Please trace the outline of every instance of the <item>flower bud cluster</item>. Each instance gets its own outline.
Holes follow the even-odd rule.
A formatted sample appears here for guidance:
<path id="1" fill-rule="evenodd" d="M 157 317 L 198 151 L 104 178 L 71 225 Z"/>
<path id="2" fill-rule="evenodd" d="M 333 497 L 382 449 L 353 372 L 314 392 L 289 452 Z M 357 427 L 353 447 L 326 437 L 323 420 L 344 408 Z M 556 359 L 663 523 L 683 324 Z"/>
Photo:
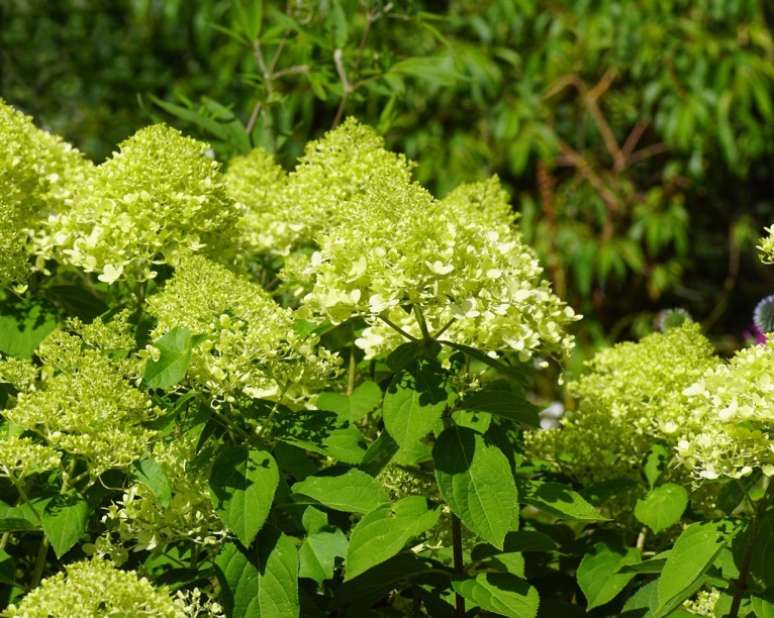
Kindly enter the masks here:
<path id="1" fill-rule="evenodd" d="M 336 373 L 339 363 L 338 357 L 317 345 L 317 337 L 299 335 L 294 329 L 294 316 L 292 311 L 277 304 L 263 288 L 202 256 L 193 255 L 181 259 L 174 274 L 161 291 L 148 299 L 148 310 L 159 321 L 152 336 L 159 337 L 174 327 L 184 326 L 197 335 L 205 335 L 204 340 L 194 348 L 188 374 L 190 381 L 209 391 L 216 400 L 234 401 L 239 395 L 279 401 L 292 405 L 306 400 L 325 386 Z"/>
<path id="2" fill-rule="evenodd" d="M 52 212 L 62 212 L 71 206 L 73 189 L 88 176 L 93 166 L 76 150 L 59 138 L 37 128 L 29 117 L 14 109 L 0 99 L 0 288 L 12 282 L 22 283 L 25 278 L 27 255 L 27 236 L 38 224 L 39 220 Z"/>

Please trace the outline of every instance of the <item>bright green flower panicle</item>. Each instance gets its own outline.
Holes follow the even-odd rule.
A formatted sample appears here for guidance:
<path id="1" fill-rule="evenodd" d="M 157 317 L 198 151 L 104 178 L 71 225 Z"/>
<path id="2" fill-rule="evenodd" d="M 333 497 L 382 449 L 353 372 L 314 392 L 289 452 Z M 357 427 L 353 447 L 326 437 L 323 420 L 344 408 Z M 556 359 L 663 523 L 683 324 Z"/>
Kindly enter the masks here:
<path id="1" fill-rule="evenodd" d="M 283 218 L 285 209 L 283 205 L 282 194 L 286 181 L 286 173 L 276 162 L 271 154 L 257 147 L 246 155 L 236 157 L 229 162 L 225 177 L 225 181 L 228 194 L 242 209 L 242 213 L 238 221 L 233 250 L 233 266 L 240 270 L 248 268 L 251 260 L 266 255 L 287 252 L 292 244 L 295 233 L 290 222 Z"/>
<path id="2" fill-rule="evenodd" d="M 153 336 L 158 337 L 178 326 L 187 327 L 192 333 L 206 335 L 205 339 L 194 348 L 188 375 L 191 381 L 207 389 L 216 400 L 234 401 L 239 395 L 276 400 L 291 404 L 306 400 L 317 390 L 322 389 L 336 373 L 338 357 L 317 346 L 317 338 L 300 336 L 293 328 L 294 320 L 293 312 L 278 305 L 265 290 L 258 285 L 201 256 L 190 256 L 181 260 L 172 278 L 159 293 L 148 298 L 149 312 L 159 320 Z"/>
<path id="3" fill-rule="evenodd" d="M 196 455 L 197 435 L 176 436 L 171 442 L 155 444 L 151 455 L 154 461 L 160 465 L 170 485 L 171 495 L 168 503 L 161 503 L 158 497 L 145 483 L 134 483 L 125 490 L 120 501 L 109 506 L 103 519 L 112 535 L 135 550 L 152 550 L 159 546 L 186 541 L 206 546 L 214 547 L 226 534 L 222 523 L 215 511 L 210 498 L 207 469 L 191 464 Z"/>
<path id="4" fill-rule="evenodd" d="M 106 350 L 90 343 L 95 333 L 105 330 L 105 326 L 83 326 L 76 322 L 69 324 L 73 332 L 55 331 L 41 345 L 37 353 L 41 363 L 37 384 L 28 384 L 18 395 L 16 405 L 3 413 L 7 418 L 25 430 L 36 433 L 50 448 L 84 459 L 87 463 L 90 475 L 96 477 L 111 468 L 128 466 L 146 452 L 154 432 L 143 427 L 142 423 L 154 418 L 158 412 L 146 395 L 133 386 L 131 381 L 137 372 L 137 360 L 117 360 L 109 357 Z M 116 334 L 113 339 L 114 344 L 129 335 Z M 118 324 L 115 329 L 125 328 L 125 324 Z"/>
<path id="5" fill-rule="evenodd" d="M 33 474 L 45 472 L 52 469 L 59 468 L 61 463 L 61 454 L 49 446 L 37 443 L 27 437 L 8 437 L 0 441 L 0 475 L 16 479 L 20 479 Z"/>
<path id="6" fill-rule="evenodd" d="M 96 559 L 69 564 L 63 571 L 45 579 L 40 585 L 26 595 L 18 605 L 12 605 L 2 614 L 7 618 L 62 618 L 76 616 L 83 618 L 127 617 L 135 618 L 187 618 L 186 608 L 180 600 L 172 598 L 164 589 L 156 588 L 148 580 L 134 572 L 118 570 L 110 561 Z"/>
<path id="7" fill-rule="evenodd" d="M 157 263 L 172 262 L 183 252 L 206 250 L 217 253 L 219 244 L 230 233 L 240 212 L 227 195 L 219 164 L 207 156 L 208 145 L 184 136 L 176 130 L 164 125 L 154 125 L 139 131 L 121 144 L 119 152 L 96 169 L 92 179 L 80 188 L 73 209 L 49 220 L 48 233 L 37 239 L 37 249 L 41 256 L 51 256 L 89 272 L 99 273 L 99 280 L 111 283 L 125 276 L 135 281 L 143 281 L 155 277 Z"/>
<path id="8" fill-rule="evenodd" d="M 412 165 L 404 157 L 387 151 L 382 138 L 372 129 L 351 118 L 318 140 L 308 144 L 296 168 L 287 176 L 270 154 L 258 149 L 231 162 L 226 175 L 229 194 L 247 209 L 240 223 L 240 229 L 249 247 L 258 253 L 286 257 L 296 249 L 314 245 L 321 230 L 328 229 L 348 219 L 359 197 L 371 186 L 387 178 L 409 183 Z"/>
<path id="9" fill-rule="evenodd" d="M 676 433 L 685 421 L 681 393 L 707 370 L 719 364 L 711 344 L 701 333 L 699 325 L 687 321 L 682 326 L 649 335 L 637 343 L 626 342 L 601 351 L 588 364 L 589 372 L 568 385 L 569 393 L 578 400 L 578 408 L 562 419 L 560 427 L 526 434 L 527 450 L 533 455 L 550 461 L 563 471 L 584 483 L 592 483 L 619 478 L 639 479 L 641 466 L 648 450 L 654 442 L 661 440 L 673 444 L 678 443 Z"/>
<path id="10" fill-rule="evenodd" d="M 61 212 L 70 206 L 73 192 L 89 173 L 93 166 L 79 152 L 59 138 L 37 128 L 29 117 L 9 106 L 0 99 L 0 288 L 13 281 L 22 282 L 25 277 L 27 254 L 26 246 L 28 234 L 38 225 L 39 221 L 51 212 Z"/>
<path id="11" fill-rule="evenodd" d="M 766 344 L 753 346 L 740 351 L 727 363 L 709 369 L 696 381 L 682 390 L 683 415 L 676 431 L 678 459 L 700 478 L 714 479 L 722 476 L 736 478 L 748 475 L 755 469 L 761 469 L 769 476 L 774 475 L 774 446 L 771 439 L 774 434 L 774 340 L 770 339 Z"/>
<path id="12" fill-rule="evenodd" d="M 307 262 L 290 263 L 285 270 L 291 280 L 309 282 L 311 290 L 303 299 L 306 312 L 340 322 L 354 315 L 365 316 L 371 324 L 357 343 L 371 356 L 392 349 L 399 340 L 381 316 L 416 337 L 421 334 L 416 318 L 404 309 L 409 305 L 420 312 L 431 335 L 443 329 L 447 339 L 491 351 L 512 351 L 526 361 L 538 352 L 563 355 L 572 348 L 573 339 L 564 329 L 579 317 L 552 292 L 548 283 L 541 279 L 542 271 L 535 253 L 525 244 L 517 228 L 505 194 L 496 178 L 462 187 L 439 202 L 418 185 L 403 178 L 387 176 L 377 169 L 373 175 L 378 177 L 352 205 L 345 222 L 324 232 L 319 239 L 320 250 Z"/>

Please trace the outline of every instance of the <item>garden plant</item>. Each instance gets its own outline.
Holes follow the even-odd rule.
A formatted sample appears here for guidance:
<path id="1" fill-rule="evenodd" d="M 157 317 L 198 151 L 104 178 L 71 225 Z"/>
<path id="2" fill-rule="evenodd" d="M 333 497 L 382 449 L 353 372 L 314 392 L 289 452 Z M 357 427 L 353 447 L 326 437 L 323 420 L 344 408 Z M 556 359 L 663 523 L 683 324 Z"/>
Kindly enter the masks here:
<path id="1" fill-rule="evenodd" d="M 371 617 L 654 618 L 774 618 L 774 196 L 774 7 L 762 0 L 555 0 L 110 0 L 8 0 L 0 5 L 0 616 L 7 618 L 366 618 Z"/>
<path id="2" fill-rule="evenodd" d="M 547 376 L 563 376 L 581 317 L 551 286 L 497 177 L 456 186 L 439 200 L 415 179 L 416 163 L 386 148 L 378 132 L 351 117 L 307 145 L 289 172 L 260 146 L 220 164 L 210 146 L 162 123 L 141 128 L 98 165 L 9 105 L 0 102 L 0 500 L 0 581 L 6 618 L 81 617 L 505 616 L 517 618 L 590 616 L 774 616 L 774 340 L 721 356 L 686 311 L 666 312 L 656 333 L 600 350 L 566 385 L 569 409 L 558 421 L 542 410 L 533 385 Z M 763 261 L 774 261 L 774 241 L 767 236 L 758 244 Z"/>

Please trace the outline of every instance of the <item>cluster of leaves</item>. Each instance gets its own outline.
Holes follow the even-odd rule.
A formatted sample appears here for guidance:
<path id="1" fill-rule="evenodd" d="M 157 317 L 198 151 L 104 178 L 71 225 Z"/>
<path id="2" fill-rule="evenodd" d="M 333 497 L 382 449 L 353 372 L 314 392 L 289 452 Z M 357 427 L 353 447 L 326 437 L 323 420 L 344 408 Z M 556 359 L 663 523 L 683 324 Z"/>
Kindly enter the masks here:
<path id="1" fill-rule="evenodd" d="M 770 6 L 753 0 L 701 1 L 670 0 L 634 7 L 617 0 L 579 5 L 526 0 L 451 1 L 441 10 L 436 3 L 345 0 L 276 3 L 253 0 L 205 0 L 198 2 L 113 2 L 109 10 L 95 0 L 66 3 L 54 13 L 45 2 L 14 2 L 3 35 L 4 96 L 46 120 L 50 126 L 99 158 L 153 116 L 160 115 L 207 139 L 225 161 L 260 144 L 287 166 L 301 154 L 305 143 L 353 113 L 378 129 L 393 147 L 419 160 L 417 178 L 443 195 L 461 180 L 478 180 L 496 172 L 512 193 L 522 195 L 523 231 L 540 256 L 557 291 L 582 312 L 593 315 L 579 331 L 581 343 L 650 330 L 659 304 L 683 305 L 709 325 L 736 334 L 747 324 L 738 319 L 771 287 L 770 275 L 752 259 L 752 240 L 773 211 L 767 189 L 772 159 L 774 72 Z M 139 95 L 144 99 L 132 113 L 126 102 Z M 718 279 L 725 278 L 722 295 L 716 294 Z"/>
<path id="2" fill-rule="evenodd" d="M 61 153 L 63 144 L 36 129 L 28 119 L 0 103 L 11 123 L 0 125 L 0 175 L 20 204 L 44 204 L 18 221 L 0 222 L 21 235 L 14 268 L 6 276 L 0 313 L 0 590 L 8 617 L 93 616 L 245 617 L 340 616 L 682 616 L 769 617 L 774 611 L 774 582 L 767 550 L 774 538 L 772 376 L 774 343 L 742 351 L 728 362 L 716 357 L 696 324 L 673 319 L 667 332 L 602 352 L 570 390 L 580 403 L 555 429 L 542 430 L 531 382 L 546 365 L 565 362 L 574 342 L 567 330 L 578 317 L 548 286 L 496 179 L 464 185 L 439 201 L 413 179 L 410 162 L 386 150 L 376 133 L 351 119 L 308 147 L 291 173 L 284 173 L 266 152 L 254 151 L 223 172 L 205 145 L 161 124 L 141 130 L 100 166 L 76 165 L 57 174 L 59 201 L 48 201 L 50 173 L 35 152 Z M 7 140 L 21 125 L 28 141 Z"/>

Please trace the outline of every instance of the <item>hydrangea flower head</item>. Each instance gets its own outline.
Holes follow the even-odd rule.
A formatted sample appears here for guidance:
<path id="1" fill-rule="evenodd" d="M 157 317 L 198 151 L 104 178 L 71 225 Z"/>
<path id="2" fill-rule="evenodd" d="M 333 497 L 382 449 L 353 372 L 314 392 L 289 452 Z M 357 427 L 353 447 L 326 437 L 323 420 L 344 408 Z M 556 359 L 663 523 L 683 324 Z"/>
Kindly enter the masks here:
<path id="1" fill-rule="evenodd" d="M 208 145 L 184 136 L 174 129 L 160 124 L 142 129 L 121 144 L 119 152 L 97 167 L 91 179 L 81 187 L 69 212 L 52 217 L 48 223 L 48 233 L 37 238 L 37 250 L 43 256 L 51 256 L 86 271 L 99 273 L 100 280 L 111 283 L 124 276 L 140 281 L 155 277 L 155 264 L 166 261 L 173 262 L 180 253 L 205 250 L 217 251 L 217 244 L 231 231 L 240 212 L 228 197 L 219 165 L 207 155 Z"/>
<path id="2" fill-rule="evenodd" d="M 302 337 L 293 329 L 294 317 L 292 310 L 279 306 L 263 288 L 202 256 L 191 255 L 180 261 L 173 276 L 161 292 L 148 298 L 148 309 L 159 320 L 153 337 L 159 337 L 176 326 L 186 326 L 192 333 L 206 335 L 204 341 L 194 348 L 188 375 L 191 381 L 206 389 L 218 400 L 231 400 L 240 395 L 277 400 L 291 404 L 305 400 L 318 388 L 322 388 L 335 373 L 338 365 L 338 357 L 316 346 L 317 340 L 312 337 Z"/>
<path id="3" fill-rule="evenodd" d="M 23 597 L 19 604 L 9 606 L 2 615 L 8 618 L 49 618 L 53 616 L 73 616 L 75 610 L 80 618 L 102 618 L 106 616 L 131 616 L 135 618 L 187 618 L 186 608 L 180 600 L 172 597 L 164 589 L 156 588 L 145 578 L 132 571 L 119 570 L 109 561 L 94 559 L 69 564 L 65 570 L 47 578 L 36 588 Z"/>
<path id="4" fill-rule="evenodd" d="M 568 385 L 568 391 L 577 401 L 577 409 L 568 413 L 560 420 L 558 428 L 526 434 L 528 451 L 533 455 L 549 460 L 568 474 L 585 483 L 600 482 L 617 478 L 638 478 L 643 459 L 651 445 L 658 439 L 676 445 L 678 438 L 676 434 L 684 421 L 684 411 L 679 394 L 706 371 L 719 363 L 711 344 L 702 334 L 697 323 L 687 322 L 680 326 L 646 336 L 638 342 L 625 342 L 603 350 L 587 363 L 589 371 Z"/>
<path id="5" fill-rule="evenodd" d="M 680 431 L 676 433 L 678 459 L 699 478 L 710 479 L 721 477 L 739 478 L 759 469 L 770 475 L 774 474 L 774 450 L 771 443 L 771 436 L 774 431 L 774 341 L 770 339 L 765 344 L 746 348 L 740 351 L 728 362 L 709 369 L 691 384 L 682 389 L 683 416 Z"/>
<path id="6" fill-rule="evenodd" d="M 14 281 L 24 280 L 27 256 L 26 242 L 28 234 L 37 226 L 39 219 L 52 212 L 60 212 L 69 208 L 75 187 L 89 174 L 93 166 L 74 148 L 59 138 L 37 128 L 29 117 L 16 110 L 0 99 L 0 287 Z"/>
<path id="7" fill-rule="evenodd" d="M 551 291 L 534 252 L 526 245 L 513 222 L 515 217 L 497 179 L 463 186 L 440 201 L 409 179 L 373 170 L 379 181 L 373 182 L 350 205 L 342 223 L 319 233 L 319 249 L 309 260 L 286 264 L 285 275 L 292 281 L 308 282 L 310 290 L 303 300 L 305 312 L 324 317 L 336 323 L 354 316 L 365 316 L 371 324 L 358 343 L 370 356 L 391 349 L 399 339 L 380 318 L 385 318 L 417 338 L 422 335 L 414 315 L 407 308 L 421 312 L 430 333 L 443 331 L 447 339 L 493 352 L 510 351 L 527 360 L 537 353 L 565 355 L 574 343 L 565 328 L 579 317 Z"/>
<path id="8" fill-rule="evenodd" d="M 86 460 L 91 477 L 97 477 L 109 468 L 128 466 L 147 451 L 154 432 L 143 427 L 142 423 L 156 417 L 157 411 L 147 396 L 131 384 L 137 371 L 136 362 L 131 359 L 119 360 L 109 357 L 108 350 L 94 345 L 91 335 L 96 331 L 105 330 L 103 326 L 83 326 L 79 334 L 79 323 L 70 323 L 70 331 L 60 330 L 49 335 L 36 352 L 40 363 L 35 382 L 24 376 L 26 384 L 16 384 L 24 388 L 18 393 L 16 405 L 3 414 L 24 430 L 35 433 L 48 448 Z M 126 335 L 118 334 L 114 340 L 122 341 Z"/>

